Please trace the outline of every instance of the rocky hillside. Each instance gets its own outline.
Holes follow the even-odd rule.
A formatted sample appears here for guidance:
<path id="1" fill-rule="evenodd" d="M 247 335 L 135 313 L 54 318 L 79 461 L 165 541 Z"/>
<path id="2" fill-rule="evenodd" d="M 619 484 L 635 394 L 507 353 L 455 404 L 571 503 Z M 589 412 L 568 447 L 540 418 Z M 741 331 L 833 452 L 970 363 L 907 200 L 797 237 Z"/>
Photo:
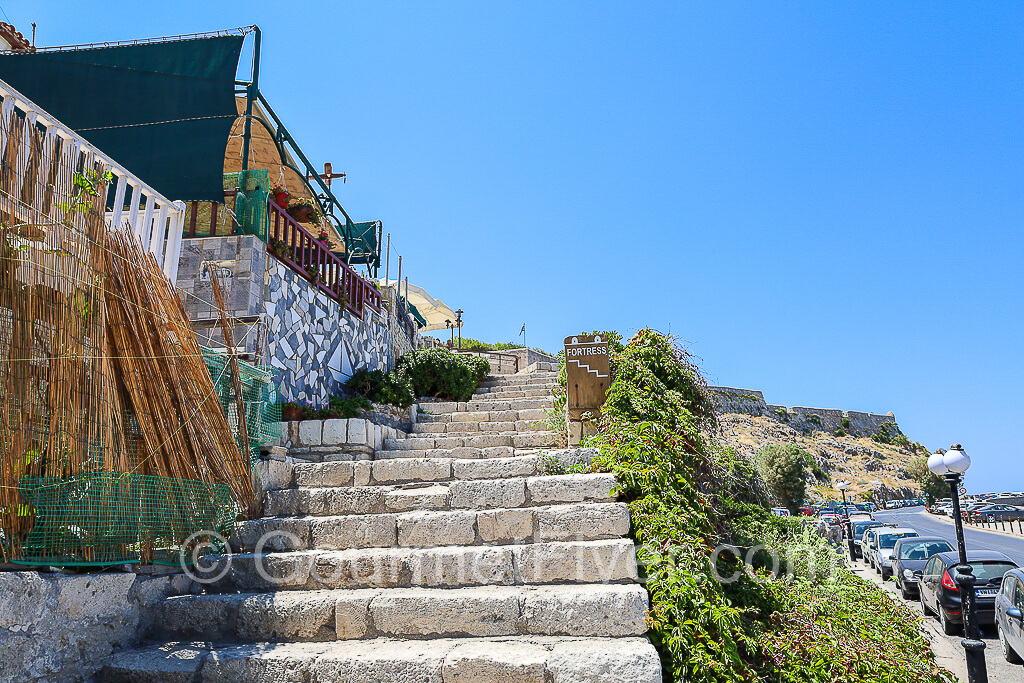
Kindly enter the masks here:
<path id="1" fill-rule="evenodd" d="M 752 456 L 763 446 L 770 444 L 795 444 L 812 455 L 828 477 L 825 481 L 815 481 L 815 489 L 821 498 L 832 499 L 837 495 L 833 485 L 840 480 L 849 480 L 854 499 L 860 500 L 874 492 L 877 499 L 885 500 L 917 495 L 917 485 L 905 472 L 906 463 L 916 454 L 910 448 L 876 442 L 868 436 L 838 435 L 819 429 L 810 429 L 777 419 L 773 416 L 724 412 L 719 415 L 722 431 L 720 438 L 724 445 L 734 447 L 738 452 Z"/>

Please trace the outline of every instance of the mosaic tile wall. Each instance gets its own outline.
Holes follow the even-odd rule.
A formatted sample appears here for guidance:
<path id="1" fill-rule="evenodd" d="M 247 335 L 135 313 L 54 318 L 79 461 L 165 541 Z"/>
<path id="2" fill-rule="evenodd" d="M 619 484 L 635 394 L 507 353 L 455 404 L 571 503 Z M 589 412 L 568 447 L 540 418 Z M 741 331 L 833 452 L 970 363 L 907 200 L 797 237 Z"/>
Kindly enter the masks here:
<path id="1" fill-rule="evenodd" d="M 390 369 L 392 351 L 386 311 L 381 314 L 367 308 L 362 319 L 347 310 L 267 252 L 264 244 L 254 235 L 187 239 L 183 242 L 177 281 L 189 317 L 193 322 L 201 343 L 215 348 L 223 346 L 209 276 L 201 272 L 203 263 L 213 263 L 220 273 L 230 316 L 240 320 L 233 329 L 236 346 L 244 346 L 252 362 L 281 370 L 278 380 L 283 401 L 325 402 L 357 368 Z"/>
<path id="2" fill-rule="evenodd" d="M 389 369 L 390 343 L 386 316 L 366 307 L 363 319 L 342 308 L 339 304 L 272 256 L 268 260 L 266 296 L 269 365 L 282 370 L 280 381 L 282 400 L 323 402 L 333 393 L 337 393 L 354 369 L 366 367 L 372 369 Z"/>

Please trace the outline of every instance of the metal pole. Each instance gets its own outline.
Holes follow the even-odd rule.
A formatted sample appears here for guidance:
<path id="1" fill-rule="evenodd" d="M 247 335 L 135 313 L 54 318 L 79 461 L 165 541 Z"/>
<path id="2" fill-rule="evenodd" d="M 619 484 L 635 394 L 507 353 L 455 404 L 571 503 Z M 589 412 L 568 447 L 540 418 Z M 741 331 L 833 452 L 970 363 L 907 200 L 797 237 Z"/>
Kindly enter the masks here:
<path id="1" fill-rule="evenodd" d="M 252 70 L 252 79 L 247 90 L 247 102 L 243 133 L 242 156 L 242 171 L 248 171 L 251 130 L 251 123 L 253 104 L 258 95 L 258 88 L 261 42 L 261 31 L 258 26 L 254 26 L 254 46 Z"/>
<path id="2" fill-rule="evenodd" d="M 968 563 L 962 520 L 960 501 L 960 487 L 962 480 L 962 473 L 950 473 L 945 476 L 946 481 L 950 485 L 958 547 L 960 564 L 957 568 L 955 579 L 960 589 L 965 631 L 965 638 L 962 642 L 965 652 L 969 683 L 988 683 L 987 670 L 985 658 L 985 643 L 981 640 L 977 623 L 975 586 L 976 578 L 973 574 L 973 569 Z"/>
<path id="3" fill-rule="evenodd" d="M 401 306 L 401 285 L 402 273 L 403 257 L 399 254 L 398 261 L 398 273 L 396 283 L 396 304 Z"/>
<path id="4" fill-rule="evenodd" d="M 391 240 L 391 236 L 389 232 L 387 235 L 387 246 L 385 258 L 385 285 L 387 285 L 389 274 L 390 252 Z"/>
<path id="5" fill-rule="evenodd" d="M 406 309 L 407 313 L 411 313 L 408 295 L 408 278 L 406 275 L 405 280 L 405 301 Z"/>
<path id="6" fill-rule="evenodd" d="M 850 520 L 845 489 L 841 490 L 843 495 L 844 511 L 846 515 L 846 528 L 848 544 L 848 548 L 851 564 L 856 561 L 855 543 L 854 540 L 853 525 Z"/>

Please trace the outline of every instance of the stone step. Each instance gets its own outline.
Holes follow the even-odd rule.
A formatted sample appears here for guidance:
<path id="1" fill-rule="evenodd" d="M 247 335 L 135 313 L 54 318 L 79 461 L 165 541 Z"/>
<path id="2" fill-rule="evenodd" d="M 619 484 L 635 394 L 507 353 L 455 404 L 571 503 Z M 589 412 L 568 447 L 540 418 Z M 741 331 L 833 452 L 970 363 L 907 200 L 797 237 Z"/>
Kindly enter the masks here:
<path id="1" fill-rule="evenodd" d="M 485 421 L 481 422 L 469 421 L 421 423 L 413 425 L 413 434 L 420 435 L 441 435 L 445 434 L 458 435 L 473 435 L 479 433 L 507 433 L 550 430 L 550 426 L 545 419 L 540 420 L 522 420 L 503 422 Z"/>
<path id="2" fill-rule="evenodd" d="M 216 646 L 208 643 L 168 643 L 117 653 L 99 675 L 101 683 L 191 683 L 196 682 L 265 683 L 269 681 L 372 683 L 549 683 L 661 683 L 662 677 L 658 653 L 646 637 L 602 638 L 511 636 L 507 637 L 416 640 L 388 638 L 324 643 L 259 643 Z"/>
<path id="3" fill-rule="evenodd" d="M 558 541 L 520 545 L 476 546 L 451 546 L 427 548 L 372 548 L 236 554 L 203 558 L 209 563 L 192 570 L 211 583 L 216 592 L 284 590 L 309 590 L 418 587 L 425 588 L 454 588 L 471 586 L 634 582 L 638 579 L 634 544 L 629 538 L 591 541 Z"/>
<path id="4" fill-rule="evenodd" d="M 428 415 L 436 415 L 451 414 L 463 412 L 504 411 L 514 410 L 514 411 L 550 408 L 554 406 L 554 398 L 550 397 L 541 397 L 521 398 L 506 400 L 475 400 L 468 402 L 434 402 L 418 404 L 420 408 Z M 421 415 L 417 415 L 418 422 Z"/>
<path id="5" fill-rule="evenodd" d="M 537 448 L 517 449 L 510 446 L 501 446 L 485 448 L 472 448 L 462 447 L 450 449 L 425 449 L 377 451 L 375 457 L 379 460 L 428 458 L 484 459 L 491 458 L 504 458 L 537 453 Z"/>
<path id="6" fill-rule="evenodd" d="M 643 586 L 626 584 L 585 584 L 546 586 L 494 586 L 451 589 L 402 588 L 190 595 L 170 598 L 161 605 L 160 639 L 200 639 L 218 641 L 320 642 L 384 637 L 427 638 L 531 635 L 608 637 L 641 636 L 646 632 L 647 591 Z"/>
<path id="7" fill-rule="evenodd" d="M 500 390 L 492 392 L 474 394 L 470 401 L 509 401 L 517 399 L 551 397 L 552 393 L 550 388 L 513 389 L 501 388 Z"/>
<path id="8" fill-rule="evenodd" d="M 509 422 L 537 420 L 547 419 L 547 411 L 543 408 L 516 410 L 463 412 L 437 414 L 418 414 L 417 424 L 431 424 L 457 422 Z"/>
<path id="9" fill-rule="evenodd" d="M 558 440 L 553 432 L 541 430 L 522 433 L 484 433 L 457 435 L 447 433 L 443 435 L 421 434 L 406 439 L 387 439 L 384 443 L 384 450 L 389 451 L 442 449 L 446 450 L 464 447 L 475 448 L 485 448 L 503 446 L 511 446 L 517 448 L 543 448 L 556 446 Z"/>
<path id="10" fill-rule="evenodd" d="M 536 372 L 521 375 L 489 376 L 480 382 L 480 386 L 509 385 L 515 385 L 533 383 L 543 383 L 558 382 L 559 372 Z"/>
<path id="11" fill-rule="evenodd" d="M 495 394 L 511 392 L 524 392 L 537 391 L 542 393 L 534 395 L 549 395 L 551 391 L 558 384 L 526 384 L 522 385 L 501 385 L 490 387 L 485 387 L 479 388 L 474 392 L 474 396 L 487 396 L 491 394 Z"/>
<path id="12" fill-rule="evenodd" d="M 435 481 L 394 486 L 350 486 L 288 489 L 267 491 L 264 501 L 264 515 L 271 517 L 306 515 L 312 516 L 392 513 L 420 510 L 484 509 L 585 502 L 612 502 L 610 492 L 616 485 L 615 474 L 595 473 L 473 480 Z"/>
<path id="13" fill-rule="evenodd" d="M 318 549 L 326 550 L 360 548 L 465 546 L 539 543 L 553 541 L 614 539 L 627 535 L 631 524 L 626 503 L 575 503 L 517 508 L 320 516 L 272 517 L 236 523 L 232 545 L 245 551 L 284 551 Z"/>
<path id="14" fill-rule="evenodd" d="M 433 457 L 388 459 L 372 461 L 304 463 L 293 466 L 291 480 L 285 488 L 322 488 L 344 486 L 390 485 L 426 482 L 524 477 L 546 474 L 546 462 L 553 459 L 567 466 L 581 464 L 587 467 L 597 454 L 597 449 L 564 449 L 546 451 L 543 458 L 536 455 L 485 458 L 480 454 L 473 458 Z M 509 452 L 513 450 L 506 447 L 498 447 Z M 420 451 L 424 453 L 435 453 L 439 451 Z M 401 453 L 414 453 L 418 451 L 405 451 Z"/>

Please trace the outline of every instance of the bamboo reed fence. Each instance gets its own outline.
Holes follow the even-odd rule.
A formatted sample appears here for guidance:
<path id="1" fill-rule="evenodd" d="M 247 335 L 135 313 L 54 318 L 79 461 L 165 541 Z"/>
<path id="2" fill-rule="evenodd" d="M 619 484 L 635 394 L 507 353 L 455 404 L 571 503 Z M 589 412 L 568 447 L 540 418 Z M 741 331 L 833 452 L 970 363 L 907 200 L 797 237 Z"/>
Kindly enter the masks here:
<path id="1" fill-rule="evenodd" d="M 172 561 L 185 539 L 200 531 L 228 532 L 238 510 L 254 515 L 259 504 L 253 486 L 248 449 L 239 445 L 177 291 L 130 229 L 106 226 L 108 168 L 73 142 L 44 132 L 15 110 L 0 116 L 0 480 L 0 561 L 54 564 L 102 564 L 132 561 Z"/>

